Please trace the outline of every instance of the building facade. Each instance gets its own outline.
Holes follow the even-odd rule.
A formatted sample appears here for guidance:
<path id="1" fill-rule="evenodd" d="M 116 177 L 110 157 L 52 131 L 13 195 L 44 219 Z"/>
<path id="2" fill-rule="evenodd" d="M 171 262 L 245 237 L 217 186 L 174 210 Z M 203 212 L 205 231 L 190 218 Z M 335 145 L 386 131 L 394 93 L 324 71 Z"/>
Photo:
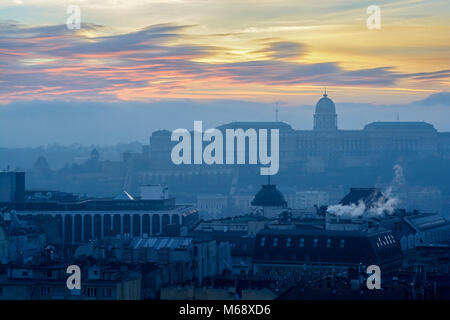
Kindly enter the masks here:
<path id="1" fill-rule="evenodd" d="M 275 129 L 279 129 L 280 141 L 280 171 L 293 169 L 308 173 L 319 173 L 333 168 L 364 167 L 374 164 L 387 154 L 414 154 L 423 156 L 435 155 L 450 157 L 450 132 L 438 132 L 432 124 L 420 121 L 393 121 L 373 122 L 368 124 L 361 130 L 343 130 L 338 128 L 338 117 L 334 103 L 326 92 L 316 105 L 313 121 L 313 130 L 295 130 L 289 124 L 282 122 L 234 122 L 217 127 L 223 132 L 227 129 Z M 202 168 L 203 172 L 218 180 L 224 175 L 234 174 L 225 170 L 226 166 L 175 166 L 170 159 L 171 148 L 177 143 L 170 140 L 171 132 L 167 130 L 160 130 L 153 133 L 150 139 L 149 153 L 151 168 L 155 168 L 157 175 L 147 173 L 148 180 L 164 181 L 176 174 L 179 182 L 188 179 Z"/>

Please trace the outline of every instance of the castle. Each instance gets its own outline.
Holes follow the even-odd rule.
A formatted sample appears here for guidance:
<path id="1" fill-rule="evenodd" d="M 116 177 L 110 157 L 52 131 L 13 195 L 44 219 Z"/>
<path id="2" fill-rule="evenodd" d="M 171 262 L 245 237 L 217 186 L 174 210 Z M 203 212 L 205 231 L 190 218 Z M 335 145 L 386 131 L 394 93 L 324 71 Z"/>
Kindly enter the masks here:
<path id="1" fill-rule="evenodd" d="M 280 171 L 293 169 L 306 173 L 319 173 L 338 168 L 370 167 L 386 157 L 401 156 L 425 157 L 430 156 L 450 157 L 450 132 L 438 132 L 432 124 L 420 121 L 409 122 L 405 121 L 373 122 L 368 124 L 361 130 L 343 130 L 338 128 L 338 118 L 335 105 L 325 92 L 316 105 L 313 121 L 313 130 L 296 130 L 286 123 L 277 121 L 271 122 L 234 122 L 220 126 L 218 130 L 233 129 L 279 129 L 280 137 L 279 149 Z M 201 166 L 176 167 L 170 160 L 170 151 L 173 145 L 170 140 L 171 132 L 167 130 L 159 130 L 152 134 L 148 151 L 152 170 L 158 175 L 181 171 L 186 172 L 210 171 L 219 172 L 230 170 L 227 166 Z"/>

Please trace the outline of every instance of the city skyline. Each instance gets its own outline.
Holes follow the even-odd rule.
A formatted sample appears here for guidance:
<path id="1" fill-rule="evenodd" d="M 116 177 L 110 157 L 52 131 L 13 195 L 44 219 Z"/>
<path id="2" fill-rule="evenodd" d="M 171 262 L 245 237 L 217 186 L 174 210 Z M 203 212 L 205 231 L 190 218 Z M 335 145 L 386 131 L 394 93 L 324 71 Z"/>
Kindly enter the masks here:
<path id="1" fill-rule="evenodd" d="M 0 0 L 0 300 L 147 300 L 146 307 L 161 306 L 166 317 L 280 317 L 280 310 L 297 315 L 301 300 L 450 300 L 450 2 L 446 0 L 276 0 Z M 294 300 L 293 309 L 286 308 L 281 300 Z M 133 306 L 125 314 L 139 311 Z"/>

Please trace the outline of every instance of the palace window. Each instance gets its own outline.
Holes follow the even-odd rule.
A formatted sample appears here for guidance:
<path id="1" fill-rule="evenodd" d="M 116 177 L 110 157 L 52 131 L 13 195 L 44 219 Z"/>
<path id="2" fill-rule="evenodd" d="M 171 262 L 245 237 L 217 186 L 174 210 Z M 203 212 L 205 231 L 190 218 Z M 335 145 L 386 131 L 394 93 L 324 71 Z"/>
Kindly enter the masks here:
<path id="1" fill-rule="evenodd" d="M 86 293 L 88 297 L 95 297 L 97 295 L 97 291 L 96 288 L 87 288 L 87 292 Z"/>
<path id="2" fill-rule="evenodd" d="M 103 288 L 103 296 L 106 297 L 111 297 L 112 295 L 112 289 L 110 288 Z"/>
<path id="3" fill-rule="evenodd" d="M 286 247 L 290 247 L 291 245 L 291 238 L 287 238 L 286 243 Z"/>
<path id="4" fill-rule="evenodd" d="M 273 240 L 273 247 L 277 247 L 278 243 L 278 239 L 276 236 Z"/>

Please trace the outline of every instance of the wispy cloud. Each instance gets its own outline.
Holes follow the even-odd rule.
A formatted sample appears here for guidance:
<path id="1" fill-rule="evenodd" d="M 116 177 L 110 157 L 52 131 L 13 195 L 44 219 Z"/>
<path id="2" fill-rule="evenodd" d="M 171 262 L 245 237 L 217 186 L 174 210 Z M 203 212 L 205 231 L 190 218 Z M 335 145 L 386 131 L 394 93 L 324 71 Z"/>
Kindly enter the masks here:
<path id="1" fill-rule="evenodd" d="M 171 98 L 197 98 L 226 97 L 229 91 L 246 92 L 264 91 L 264 86 L 280 86 L 295 88 L 302 85 L 319 86 L 388 86 L 403 78 L 424 79 L 430 76 L 434 79 L 448 77 L 448 70 L 437 71 L 430 73 L 416 73 L 408 74 L 396 72 L 392 66 L 347 70 L 337 62 L 308 63 L 302 60 L 308 50 L 304 44 L 291 41 L 262 40 L 260 49 L 252 52 L 253 56 L 242 62 L 228 63 L 199 62 L 228 48 L 212 45 L 178 44 L 185 36 L 184 32 L 190 26 L 169 24 L 158 24 L 133 32 L 109 35 L 103 35 L 105 27 L 93 24 L 84 24 L 79 32 L 68 30 L 65 25 L 49 26 L 27 26 L 12 22 L 0 23 L 0 102 L 35 99 L 88 99 L 104 101 L 121 100 L 137 100 Z M 259 58 L 254 58 L 255 53 L 259 54 Z"/>

